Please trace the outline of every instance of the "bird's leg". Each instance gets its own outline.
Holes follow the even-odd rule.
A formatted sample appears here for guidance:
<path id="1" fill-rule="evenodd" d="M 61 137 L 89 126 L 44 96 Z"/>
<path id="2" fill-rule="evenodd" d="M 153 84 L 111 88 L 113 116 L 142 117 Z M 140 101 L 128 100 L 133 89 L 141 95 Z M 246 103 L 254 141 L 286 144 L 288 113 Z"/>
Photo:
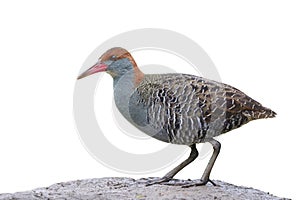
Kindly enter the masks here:
<path id="1" fill-rule="evenodd" d="M 212 140 L 208 141 L 211 145 L 212 144 L 214 150 L 212 155 L 204 172 L 201 178 L 200 182 L 189 184 L 183 186 L 181 186 L 185 188 L 195 186 L 199 186 L 207 184 L 207 182 L 211 182 L 215 187 L 217 185 L 209 179 L 210 174 L 214 164 L 216 160 L 221 148 L 221 144 L 217 140 L 211 139 Z"/>
<path id="2" fill-rule="evenodd" d="M 168 182 L 170 180 L 181 170 L 196 159 L 198 155 L 198 152 L 196 148 L 196 144 L 193 144 L 189 147 L 191 148 L 191 152 L 188 158 L 179 165 L 169 172 L 163 177 L 157 180 L 152 181 L 146 184 L 146 186 L 149 186 L 155 184 L 159 184 L 164 182 Z"/>

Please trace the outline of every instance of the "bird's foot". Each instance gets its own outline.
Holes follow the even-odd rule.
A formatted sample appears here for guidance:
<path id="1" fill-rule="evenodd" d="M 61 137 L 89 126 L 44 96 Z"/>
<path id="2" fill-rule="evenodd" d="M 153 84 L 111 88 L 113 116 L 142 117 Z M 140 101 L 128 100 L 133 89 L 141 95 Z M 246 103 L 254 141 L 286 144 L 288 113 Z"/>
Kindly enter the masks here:
<path id="1" fill-rule="evenodd" d="M 194 183 L 187 184 L 182 186 L 182 188 L 186 188 L 198 186 L 202 186 L 207 184 L 209 181 L 213 186 L 217 186 L 217 184 L 216 184 L 212 181 L 209 179 L 207 180 L 201 180 Z"/>
<path id="2" fill-rule="evenodd" d="M 155 180 L 148 181 L 146 184 L 146 186 L 151 186 L 152 185 L 164 183 L 169 182 L 169 180 L 173 179 L 168 177 L 167 177 L 163 177 Z"/>

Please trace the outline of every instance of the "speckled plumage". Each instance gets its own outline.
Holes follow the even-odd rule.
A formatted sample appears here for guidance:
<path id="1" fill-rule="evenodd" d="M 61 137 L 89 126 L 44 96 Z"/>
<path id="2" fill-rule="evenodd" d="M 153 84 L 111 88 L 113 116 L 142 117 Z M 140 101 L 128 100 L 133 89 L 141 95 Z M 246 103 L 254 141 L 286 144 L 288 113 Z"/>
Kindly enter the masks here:
<path id="1" fill-rule="evenodd" d="M 202 176 L 201 181 L 195 184 L 185 185 L 184 187 L 203 185 L 209 182 L 215 185 L 209 178 L 213 166 L 220 151 L 221 145 L 214 137 L 232 130 L 241 126 L 252 120 L 258 119 L 275 117 L 276 113 L 257 102 L 239 90 L 231 86 L 211 80 L 192 75 L 184 74 L 143 74 L 128 51 L 122 48 L 118 47 L 109 50 L 102 55 L 97 63 L 79 76 L 78 79 L 88 76 L 95 73 L 105 71 L 113 77 L 114 95 L 115 102 L 118 109 L 127 120 L 145 133 L 159 140 L 166 142 L 175 144 L 188 145 L 191 149 L 190 156 L 180 164 L 160 179 L 149 183 L 148 185 L 157 184 L 168 181 L 174 177 L 178 172 L 197 158 L 198 154 L 196 147 L 196 143 L 209 142 L 213 147 L 214 151 Z"/>
<path id="2" fill-rule="evenodd" d="M 137 122 L 140 126 L 149 125 L 158 131 L 162 131 L 168 135 L 168 142 L 176 144 L 181 144 L 190 145 L 194 143 L 204 142 L 206 139 L 214 137 L 239 127 L 248 122 L 255 119 L 274 117 L 275 113 L 249 97 L 239 90 L 228 85 L 192 75 L 184 74 L 147 74 L 131 95 L 139 97 L 129 105 L 135 109 L 128 109 L 133 112 L 143 112 L 138 109 L 146 109 L 146 115 L 141 118 L 145 120 L 143 124 Z M 141 116 L 137 117 L 130 117 L 134 120 L 140 120 Z"/>

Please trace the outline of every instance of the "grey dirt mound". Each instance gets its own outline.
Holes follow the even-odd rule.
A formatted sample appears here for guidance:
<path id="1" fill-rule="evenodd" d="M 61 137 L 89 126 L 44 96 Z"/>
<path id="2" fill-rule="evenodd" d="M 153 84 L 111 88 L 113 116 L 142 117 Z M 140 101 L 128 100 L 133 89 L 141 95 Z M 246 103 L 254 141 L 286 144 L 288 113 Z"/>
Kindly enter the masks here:
<path id="1" fill-rule="evenodd" d="M 194 182 L 189 180 L 181 180 L 173 179 L 170 183 L 166 184 L 147 186 L 144 185 L 150 180 L 154 178 L 141 179 L 121 178 L 108 177 L 110 178 L 89 179 L 73 181 L 55 184 L 49 187 L 35 189 L 31 191 L 19 192 L 12 194 L 0 194 L 0 200 L 32 200 L 39 199 L 50 200 L 54 199 L 61 200 L 65 199 L 78 200 L 130 200 L 134 199 L 141 200 L 151 199 L 158 200 L 156 199 L 171 200 L 175 199 L 177 200 L 181 199 L 208 200 L 215 199 L 230 200 L 234 199 L 238 200 L 242 199 L 269 200 L 287 199 L 285 198 L 280 198 L 264 192 L 252 188 L 237 186 L 220 181 L 214 181 L 217 185 L 208 184 L 204 186 L 186 188 L 182 188 L 180 185 Z"/>

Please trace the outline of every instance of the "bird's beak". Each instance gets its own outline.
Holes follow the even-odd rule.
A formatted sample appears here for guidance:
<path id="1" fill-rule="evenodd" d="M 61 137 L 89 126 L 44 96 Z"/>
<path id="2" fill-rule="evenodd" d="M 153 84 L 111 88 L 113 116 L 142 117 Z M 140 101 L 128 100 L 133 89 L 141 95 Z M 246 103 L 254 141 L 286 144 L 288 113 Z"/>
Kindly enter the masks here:
<path id="1" fill-rule="evenodd" d="M 100 72 L 106 71 L 107 67 L 107 65 L 102 62 L 98 61 L 100 62 L 98 62 L 94 65 L 84 72 L 79 76 L 78 77 L 77 79 L 81 79 L 87 76 Z"/>

